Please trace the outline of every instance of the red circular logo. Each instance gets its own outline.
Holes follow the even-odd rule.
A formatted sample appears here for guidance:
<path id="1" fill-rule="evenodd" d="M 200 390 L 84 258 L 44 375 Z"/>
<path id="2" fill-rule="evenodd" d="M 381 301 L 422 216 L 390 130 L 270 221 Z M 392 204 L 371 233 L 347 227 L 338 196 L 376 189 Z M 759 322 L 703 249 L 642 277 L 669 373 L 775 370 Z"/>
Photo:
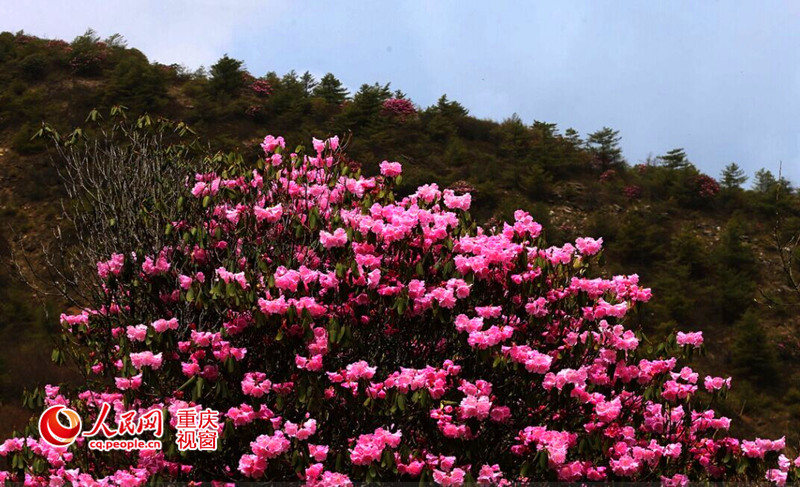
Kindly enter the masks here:
<path id="1" fill-rule="evenodd" d="M 77 412 L 62 405 L 54 405 L 45 410 L 40 417 L 38 426 L 40 434 L 43 440 L 52 446 L 57 447 L 66 447 L 73 443 L 81 431 L 82 423 L 80 418 Z M 59 414 L 63 415 L 67 420 L 67 425 L 63 424 L 59 419 Z"/>

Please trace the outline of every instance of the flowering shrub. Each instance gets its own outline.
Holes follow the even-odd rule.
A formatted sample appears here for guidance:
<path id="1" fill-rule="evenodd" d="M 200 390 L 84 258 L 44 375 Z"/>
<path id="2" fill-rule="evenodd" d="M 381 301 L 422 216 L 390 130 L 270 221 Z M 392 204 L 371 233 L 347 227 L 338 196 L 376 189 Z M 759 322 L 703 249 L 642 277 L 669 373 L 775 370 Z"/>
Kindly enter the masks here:
<path id="1" fill-rule="evenodd" d="M 258 79 L 254 81 L 250 84 L 251 90 L 256 94 L 260 96 L 267 96 L 271 94 L 273 90 L 271 84 L 265 80 Z"/>
<path id="2" fill-rule="evenodd" d="M 617 174 L 616 170 L 612 169 L 610 169 L 605 171 L 600 175 L 599 180 L 603 182 L 606 182 L 611 180 L 615 178 Z"/>
<path id="3" fill-rule="evenodd" d="M 71 57 L 69 63 L 74 72 L 79 73 L 93 72 L 98 69 L 100 65 L 104 62 L 106 57 L 105 53 L 101 51 L 97 53 L 78 53 Z"/>
<path id="4" fill-rule="evenodd" d="M 74 73 L 81 75 L 97 74 L 101 69 L 110 55 L 110 51 L 108 45 L 87 32 L 84 36 L 79 36 L 70 47 L 69 51 L 69 65 Z"/>
<path id="5" fill-rule="evenodd" d="M 417 113 L 413 104 L 410 100 L 402 98 L 389 98 L 383 102 L 382 106 L 384 113 L 391 114 L 400 118 L 400 119 L 404 119 Z"/>
<path id="6" fill-rule="evenodd" d="M 114 254 L 96 265 L 102 283 L 93 306 L 76 315 L 62 315 L 62 324 L 90 377 L 88 389 L 72 396 L 48 385 L 44 405 L 69 404 L 89 425 L 98 415 L 100 402 L 111 403 L 116 414 L 166 409 L 172 427 L 178 408 L 221 410 L 220 445 L 215 452 L 177 452 L 171 428 L 165 428 L 164 450 L 109 454 L 85 450 L 82 439 L 68 449 L 50 447 L 36 437 L 7 439 L 0 451 L 10 461 L 2 479 L 59 485 L 63 482 L 137 485 L 149 480 L 302 480 L 312 485 L 342 485 L 353 481 L 391 479 L 432 481 L 444 485 L 535 480 L 589 481 L 610 480 L 662 481 L 673 486 L 692 480 L 768 478 L 779 483 L 794 475 L 792 462 L 780 454 L 784 440 L 741 441 L 725 434 L 731 422 L 710 407 L 730 386 L 730 378 L 700 375 L 679 361 L 703 344 L 702 332 L 682 333 L 656 346 L 646 346 L 640 333 L 627 327 L 632 311 L 652 297 L 635 276 L 594 277 L 591 264 L 601 252 L 602 239 L 581 238 L 561 246 L 546 246 L 539 226 L 526 211 L 516 211 L 513 222 L 490 228 L 477 227 L 469 215 L 470 196 L 428 184 L 399 200 L 392 189 L 402 176 L 401 164 L 383 161 L 380 176 L 366 178 L 340 154 L 337 138 L 314 140 L 312 154 L 289 153 L 282 138 L 267 136 L 262 145 L 266 156 L 251 167 L 232 157 L 224 170 L 197 174 L 179 205 L 183 218 L 167 227 L 173 242 L 154 255 Z"/>
<path id="7" fill-rule="evenodd" d="M 698 195 L 702 198 L 711 198 L 716 195 L 720 191 L 720 187 L 717 181 L 713 178 L 709 176 L 704 174 L 699 174 L 695 179 L 695 183 L 697 190 Z"/>
<path id="8" fill-rule="evenodd" d="M 641 198 L 642 192 L 641 187 L 637 185 L 630 185 L 623 188 L 623 193 L 628 199 L 633 200 Z"/>
<path id="9" fill-rule="evenodd" d="M 54 39 L 47 42 L 47 48 L 67 52 L 71 52 L 71 46 L 65 41 L 58 39 Z"/>

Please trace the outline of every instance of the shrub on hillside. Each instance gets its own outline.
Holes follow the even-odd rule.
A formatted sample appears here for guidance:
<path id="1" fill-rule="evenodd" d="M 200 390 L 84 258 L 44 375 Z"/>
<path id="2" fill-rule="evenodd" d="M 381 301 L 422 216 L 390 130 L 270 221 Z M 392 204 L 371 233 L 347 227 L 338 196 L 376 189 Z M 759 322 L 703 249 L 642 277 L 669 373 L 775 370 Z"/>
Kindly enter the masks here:
<path id="1" fill-rule="evenodd" d="M 164 76 L 158 67 L 150 64 L 145 56 L 137 51 L 132 51 L 119 61 L 110 74 L 105 94 L 105 100 L 110 105 L 119 104 L 128 107 L 132 112 L 139 113 L 147 111 L 155 112 L 164 106 L 167 99 L 167 91 Z"/>
<path id="2" fill-rule="evenodd" d="M 338 151 L 338 138 L 314 142 L 310 155 L 286 151 L 283 139 L 269 136 L 262 142 L 266 157 L 251 166 L 232 156 L 216 171 L 196 174 L 176 206 L 180 216 L 166 227 L 166 244 L 157 251 L 116 253 L 97 263 L 98 282 L 88 306 L 78 314 L 62 316 L 63 331 L 90 380 L 77 396 L 49 386 L 40 398 L 45 405 L 68 404 L 91 425 L 106 401 L 117 412 L 167 410 L 170 422 L 163 435 L 165 450 L 107 454 L 86 450 L 83 438 L 68 450 L 50 447 L 38 438 L 10 438 L 0 449 L 9 460 L 4 479 L 42 483 L 105 481 L 128 485 L 159 480 L 302 480 L 313 485 L 333 485 L 365 480 L 431 480 L 444 485 L 539 480 L 662 480 L 671 486 L 704 479 L 787 479 L 788 460 L 768 472 L 784 441 L 741 441 L 726 434 L 730 421 L 709 408 L 731 383 L 723 377 L 701 377 L 680 361 L 703 343 L 702 333 L 683 333 L 650 347 L 627 316 L 651 297 L 635 276 L 596 277 L 592 270 L 603 241 L 584 237 L 558 247 L 544 244 L 541 227 L 527 212 L 516 210 L 510 223 L 477 228 L 469 213 L 472 196 L 426 184 L 402 200 L 392 191 L 403 171 L 399 163 L 382 162 L 379 176 L 367 178 Z M 176 410 L 189 407 L 221 410 L 220 443 L 214 452 L 178 452 L 173 441 Z"/>
<path id="3" fill-rule="evenodd" d="M 100 74 L 109 55 L 109 50 L 107 45 L 103 43 L 93 30 L 89 29 L 86 33 L 75 38 L 71 44 L 71 49 L 69 52 L 69 64 L 73 72 L 78 75 L 85 76 L 94 76 Z"/>
<path id="4" fill-rule="evenodd" d="M 414 115 L 418 112 L 410 100 L 403 98 L 389 98 L 383 102 L 382 107 L 385 114 L 396 116 L 401 120 L 404 120 L 409 117 Z"/>
<path id="5" fill-rule="evenodd" d="M 22 125 L 14 137 L 11 146 L 18 154 L 27 155 L 38 153 L 44 151 L 46 147 L 45 142 L 40 138 L 34 137 L 36 130 L 27 123 Z"/>
<path id="6" fill-rule="evenodd" d="M 755 311 L 751 309 L 744 313 L 740 320 L 736 324 L 734 330 L 734 341 L 732 351 L 732 357 L 734 365 L 742 375 L 746 376 L 753 380 L 763 384 L 775 384 L 779 367 L 775 350 L 768 342 L 768 339 Z"/>
<path id="7" fill-rule="evenodd" d="M 31 80 L 40 80 L 44 75 L 47 69 L 49 63 L 47 58 L 44 54 L 36 53 L 26 57 L 20 61 L 20 67 L 25 78 Z"/>
<path id="8" fill-rule="evenodd" d="M 270 95 L 273 91 L 270 83 L 266 80 L 261 79 L 257 79 L 250 84 L 250 87 L 253 92 L 259 96 L 265 97 Z"/>

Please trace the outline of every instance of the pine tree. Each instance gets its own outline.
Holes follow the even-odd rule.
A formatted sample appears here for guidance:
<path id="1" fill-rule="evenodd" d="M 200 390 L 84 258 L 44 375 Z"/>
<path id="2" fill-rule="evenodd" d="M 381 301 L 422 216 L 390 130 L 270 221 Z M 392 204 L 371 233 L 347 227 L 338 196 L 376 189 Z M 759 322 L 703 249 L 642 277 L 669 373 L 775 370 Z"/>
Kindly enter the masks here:
<path id="1" fill-rule="evenodd" d="M 742 184 L 746 182 L 748 178 L 742 169 L 735 163 L 729 163 L 723 170 L 721 174 L 721 184 L 724 189 L 740 189 Z"/>
<path id="2" fill-rule="evenodd" d="M 322 98 L 331 104 L 339 105 L 347 99 L 349 92 L 333 74 L 327 73 L 314 88 L 312 92 L 314 96 Z"/>
<path id="3" fill-rule="evenodd" d="M 552 138 L 558 136 L 558 129 L 556 123 L 549 123 L 537 120 L 534 121 L 531 127 L 536 135 L 543 138 Z"/>
<path id="4" fill-rule="evenodd" d="M 287 106 L 294 106 L 305 96 L 306 90 L 306 83 L 303 78 L 298 76 L 294 70 L 291 70 L 281 78 L 280 86 L 285 95 L 288 99 L 287 102 Z"/>
<path id="5" fill-rule="evenodd" d="M 729 221 L 721 235 L 719 241 L 712 249 L 712 254 L 714 266 L 714 274 L 717 283 L 713 288 L 715 299 L 720 317 L 724 323 L 731 323 L 737 320 L 753 301 L 756 288 L 758 275 L 757 262 L 753 251 L 743 243 L 744 231 L 742 224 L 738 219 L 734 218 Z"/>
<path id="6" fill-rule="evenodd" d="M 354 95 L 352 101 L 349 105 L 345 115 L 349 123 L 349 128 L 354 129 L 370 125 L 375 120 L 375 116 L 381 111 L 384 101 L 388 99 L 392 96 L 392 92 L 389 88 L 389 83 L 382 85 L 378 83 L 371 84 L 362 84 L 359 90 Z"/>
<path id="7" fill-rule="evenodd" d="M 563 136 L 564 140 L 570 143 L 574 148 L 578 148 L 582 146 L 583 142 L 578 131 L 571 127 L 566 129 Z"/>
<path id="8" fill-rule="evenodd" d="M 755 174 L 754 182 L 753 186 L 753 190 L 763 193 L 765 193 L 769 191 L 776 185 L 777 181 L 774 176 L 769 170 L 763 168 L 758 170 Z"/>
<path id="9" fill-rule="evenodd" d="M 218 62 L 211 67 L 210 71 L 211 77 L 209 81 L 209 88 L 213 94 L 218 95 L 222 94 L 230 96 L 235 96 L 244 85 L 244 73 L 242 69 L 243 62 L 232 58 L 225 54 Z"/>
<path id="10" fill-rule="evenodd" d="M 591 151 L 601 170 L 604 171 L 620 165 L 624 163 L 621 149 L 619 145 L 620 139 L 619 132 L 608 127 L 605 127 L 593 133 L 589 134 L 587 141 L 587 148 Z"/>
<path id="11" fill-rule="evenodd" d="M 531 133 L 518 115 L 515 112 L 511 117 L 503 121 L 499 129 L 501 136 L 501 142 L 500 146 L 502 151 L 511 155 L 516 161 L 520 162 L 530 148 L 531 142 Z"/>
<path id="12" fill-rule="evenodd" d="M 757 313 L 750 308 L 736 324 L 734 331 L 735 335 L 732 352 L 734 365 L 740 370 L 742 374 L 765 383 L 774 382 L 778 371 L 777 359 L 774 348 L 769 342 L 764 328 L 759 321 Z"/>
<path id="13" fill-rule="evenodd" d="M 103 42 L 112 48 L 123 48 L 127 47 L 127 40 L 121 34 L 115 33 L 105 39 Z"/>
<path id="14" fill-rule="evenodd" d="M 664 155 L 658 157 L 657 159 L 660 165 L 672 169 L 686 169 L 692 165 L 687 156 L 683 148 L 677 148 L 669 151 Z"/>
<path id="15" fill-rule="evenodd" d="M 318 84 L 316 80 L 312 74 L 308 70 L 300 77 L 300 81 L 305 89 L 306 96 L 311 95 L 313 91 Z"/>
<path id="16" fill-rule="evenodd" d="M 375 111 L 379 109 L 384 101 L 392 96 L 392 92 L 389 88 L 389 83 L 382 85 L 378 83 L 371 84 L 362 84 L 360 88 L 353 97 L 353 104 L 363 106 L 371 111 Z"/>
<path id="17" fill-rule="evenodd" d="M 438 100 L 434 108 L 440 114 L 448 118 L 453 118 L 465 116 L 468 114 L 468 110 L 462 105 L 456 101 L 449 101 L 446 94 L 443 94 Z"/>
<path id="18" fill-rule="evenodd" d="M 106 95 L 106 100 L 109 105 L 121 104 L 136 112 L 142 112 L 158 110 L 163 106 L 167 98 L 166 81 L 157 68 L 151 65 L 143 54 L 136 52 L 122 59 L 110 74 Z"/>

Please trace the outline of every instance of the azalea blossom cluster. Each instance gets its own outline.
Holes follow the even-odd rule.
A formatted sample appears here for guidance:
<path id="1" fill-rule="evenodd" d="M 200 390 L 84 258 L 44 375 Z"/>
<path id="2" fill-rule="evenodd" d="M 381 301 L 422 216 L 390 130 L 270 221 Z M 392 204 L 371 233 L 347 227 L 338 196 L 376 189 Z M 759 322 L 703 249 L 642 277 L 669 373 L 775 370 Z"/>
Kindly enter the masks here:
<path id="1" fill-rule="evenodd" d="M 696 177 L 695 182 L 697 189 L 698 195 L 704 198 L 710 198 L 714 196 L 720 192 L 720 186 L 718 182 L 713 178 L 705 174 L 701 174 Z"/>
<path id="2" fill-rule="evenodd" d="M 414 105 L 410 100 L 403 98 L 389 98 L 382 103 L 382 108 L 385 113 L 394 115 L 402 119 L 415 115 L 417 111 Z"/>
<path id="3" fill-rule="evenodd" d="M 250 87 L 253 92 L 260 96 L 267 96 L 271 94 L 273 90 L 271 85 L 267 80 L 257 79 L 251 83 Z"/>
<path id="4" fill-rule="evenodd" d="M 80 313 L 62 316 L 63 331 L 78 350 L 91 379 L 87 389 L 70 394 L 49 386 L 44 402 L 70 405 L 88 422 L 97 417 L 102 402 L 112 403 L 114 415 L 165 408 L 173 426 L 178 408 L 214 409 L 222 412 L 218 451 L 183 455 L 169 448 L 103 457 L 76 446 L 54 450 L 31 438 L 9 439 L 0 449 L 11 461 L 2 478 L 38 484 L 138 485 L 151 480 L 302 481 L 315 486 L 379 480 L 430 481 L 446 486 L 472 482 L 491 484 L 536 481 L 657 481 L 680 486 L 691 480 L 767 479 L 779 483 L 796 478 L 798 461 L 782 456 L 784 440 L 740 440 L 727 434 L 731 421 L 711 409 L 731 385 L 730 377 L 702 375 L 688 366 L 684 357 L 703 344 L 702 332 L 680 332 L 657 347 L 645 345 L 635 311 L 653 297 L 636 275 L 605 277 L 593 275 L 593 262 L 602 251 L 602 239 L 585 237 L 559 246 L 545 244 L 542 227 L 526 211 L 516 211 L 513 221 L 484 229 L 470 217 L 471 195 L 429 184 L 402 198 L 392 191 L 403 170 L 398 162 L 382 161 L 379 175 L 367 177 L 341 153 L 338 137 L 312 141 L 310 154 L 289 152 L 282 137 L 267 136 L 263 143 L 264 157 L 251 165 L 239 162 L 195 175 L 179 204 L 183 217 L 166 228 L 171 243 L 161 248 L 113 255 L 96 266 L 100 283 L 97 300 Z"/>

